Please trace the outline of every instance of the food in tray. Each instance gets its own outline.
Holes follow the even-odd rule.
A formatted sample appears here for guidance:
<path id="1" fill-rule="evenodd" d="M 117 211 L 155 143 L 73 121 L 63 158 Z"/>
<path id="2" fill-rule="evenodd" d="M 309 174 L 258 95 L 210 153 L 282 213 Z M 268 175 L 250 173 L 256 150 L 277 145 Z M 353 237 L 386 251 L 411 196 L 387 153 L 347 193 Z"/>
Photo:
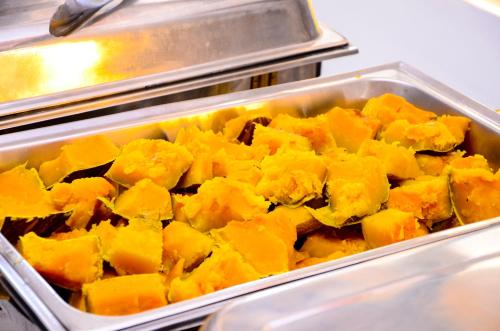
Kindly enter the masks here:
<path id="1" fill-rule="evenodd" d="M 242 114 L 227 121 L 225 127 L 217 131 L 203 130 L 185 121 L 172 142 L 165 139 L 136 139 L 119 148 L 104 136 L 85 138 L 63 145 L 58 156 L 41 164 L 38 170 L 22 164 L 0 174 L 0 224 L 4 235 L 45 279 L 67 293 L 69 303 L 82 310 L 103 315 L 131 314 L 211 293 L 231 286 L 350 255 L 440 230 L 486 219 L 500 215 L 500 172 L 493 172 L 483 155 L 470 155 L 460 150 L 471 121 L 461 116 L 438 115 L 415 106 L 399 96 L 387 94 L 369 100 L 363 110 L 336 108 L 314 117 L 302 118 L 288 114 L 273 114 L 268 108 Z"/>

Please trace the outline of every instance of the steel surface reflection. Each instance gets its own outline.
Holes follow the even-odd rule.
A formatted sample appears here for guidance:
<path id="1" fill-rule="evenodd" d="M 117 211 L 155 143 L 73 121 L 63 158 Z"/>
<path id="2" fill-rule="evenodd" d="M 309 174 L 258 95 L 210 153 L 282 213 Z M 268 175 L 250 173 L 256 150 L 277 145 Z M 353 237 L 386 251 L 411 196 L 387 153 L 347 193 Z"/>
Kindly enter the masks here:
<path id="1" fill-rule="evenodd" d="M 104 51 L 101 45 L 93 41 L 81 41 L 46 45 L 36 48 L 19 49 L 7 52 L 0 58 L 0 66 L 4 73 L 0 77 L 0 102 L 46 94 L 71 89 L 89 86 L 104 82 L 108 79 L 102 67 Z M 12 77 L 17 77 L 13 81 Z"/>

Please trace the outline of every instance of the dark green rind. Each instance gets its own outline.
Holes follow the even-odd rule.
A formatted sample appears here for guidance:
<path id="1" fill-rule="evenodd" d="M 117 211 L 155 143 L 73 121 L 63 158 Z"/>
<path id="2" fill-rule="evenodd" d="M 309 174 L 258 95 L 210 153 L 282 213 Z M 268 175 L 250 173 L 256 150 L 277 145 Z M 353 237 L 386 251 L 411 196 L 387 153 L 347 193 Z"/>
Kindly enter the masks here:
<path id="1" fill-rule="evenodd" d="M 52 214 L 47 216 L 31 218 L 7 217 L 4 219 L 4 223 L 1 232 L 6 238 L 10 242 L 15 245 L 20 237 L 30 232 L 33 232 L 41 237 L 47 237 L 54 233 L 71 231 L 71 228 L 66 223 L 67 219 L 71 216 L 72 212 L 61 212 Z"/>

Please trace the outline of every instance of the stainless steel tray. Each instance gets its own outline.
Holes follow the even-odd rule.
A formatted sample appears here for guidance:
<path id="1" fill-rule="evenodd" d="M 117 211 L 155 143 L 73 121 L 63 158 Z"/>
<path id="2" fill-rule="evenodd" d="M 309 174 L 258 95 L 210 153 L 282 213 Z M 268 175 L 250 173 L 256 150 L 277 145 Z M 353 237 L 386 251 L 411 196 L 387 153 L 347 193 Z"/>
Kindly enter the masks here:
<path id="1" fill-rule="evenodd" d="M 500 237 L 500 217 L 488 222 L 488 226 L 467 234 L 447 238 L 410 250 L 383 257 L 342 270 L 333 271 L 311 279 L 306 279 L 257 293 L 231 303 L 209 318 L 202 330 L 207 331 L 252 330 L 282 331 L 317 330 L 330 330 L 375 331 L 396 330 L 417 331 L 421 330 L 450 331 L 464 331 L 469 330 L 496 331 L 500 329 L 498 310 L 500 306 L 500 247 L 497 242 Z"/>
<path id="2" fill-rule="evenodd" d="M 213 95 L 225 89 L 231 91 L 251 88 L 253 83 L 249 80 L 243 84 L 240 80 L 262 73 L 262 66 L 268 66 L 274 62 L 289 61 L 291 57 L 308 57 L 321 54 L 320 60 L 355 52 L 344 37 L 317 23 L 309 0 L 192 0 L 126 1 L 91 25 L 67 37 L 55 38 L 48 34 L 49 20 L 60 1 L 16 0 L 5 0 L 0 3 L 0 65 L 3 69 L 0 78 L 0 118 L 3 126 L 16 124 L 22 115 L 24 124 L 89 110 L 89 106 L 75 108 L 75 104 L 91 100 L 101 103 L 92 109 L 102 109 L 104 97 L 108 106 L 124 100 L 124 94 L 134 93 L 136 98 L 139 94 L 162 87 L 161 95 L 173 89 L 177 92 L 204 86 L 226 83 L 208 91 L 196 92 L 202 96 Z M 225 80 L 219 75 L 232 73 L 233 80 Z M 317 77 L 316 71 L 312 77 L 308 72 L 304 78 Z M 234 71 L 241 71 L 236 81 Z M 64 110 L 54 108 L 67 105 Z M 194 97 L 195 92 L 183 98 Z M 281 79 L 269 77 L 273 82 Z M 295 75 L 304 76 L 299 70 Z M 199 85 L 201 76 L 204 85 Z"/>
<path id="3" fill-rule="evenodd" d="M 36 166 L 42 161 L 53 158 L 61 145 L 73 138 L 96 134 L 106 134 L 119 144 L 140 137 L 160 137 L 164 135 L 161 123 L 173 123 L 174 128 L 177 119 L 199 119 L 205 127 L 219 128 L 225 115 L 233 113 L 243 106 L 248 108 L 269 107 L 278 111 L 282 109 L 308 114 L 314 114 L 326 111 L 334 105 L 349 107 L 361 106 L 368 98 L 387 92 L 399 94 L 417 105 L 439 113 L 462 114 L 474 120 L 465 145 L 470 152 L 483 154 L 495 169 L 500 166 L 500 122 L 499 115 L 487 108 L 450 89 L 403 63 L 395 63 L 341 75 L 275 86 L 269 88 L 242 92 L 154 107 L 22 132 L 4 135 L 0 143 L 0 169 L 6 169 L 16 164 L 27 161 L 30 166 Z M 76 310 L 63 301 L 4 238 L 0 235 L 0 251 L 11 268 L 3 271 L 5 278 L 21 289 L 28 288 L 27 292 L 20 292 L 36 314 L 42 305 L 52 314 L 45 314 L 44 325 L 50 329 L 64 328 L 78 330 L 111 330 L 127 328 L 144 330 L 167 326 L 180 328 L 198 323 L 205 316 L 217 310 L 224 304 L 240 296 L 340 268 L 344 268 L 366 261 L 458 235 L 467 233 L 489 226 L 489 222 L 481 222 L 376 249 L 338 260 L 240 285 L 198 298 L 132 316 L 114 317 L 97 316 Z M 171 139 L 176 132 L 172 130 L 167 132 Z"/>

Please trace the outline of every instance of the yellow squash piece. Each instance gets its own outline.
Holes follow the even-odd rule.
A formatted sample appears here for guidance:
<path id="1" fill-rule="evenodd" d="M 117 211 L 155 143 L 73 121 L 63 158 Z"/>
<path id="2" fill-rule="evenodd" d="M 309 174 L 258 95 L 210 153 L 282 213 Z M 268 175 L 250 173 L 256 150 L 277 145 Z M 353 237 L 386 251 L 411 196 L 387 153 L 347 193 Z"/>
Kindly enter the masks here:
<path id="1" fill-rule="evenodd" d="M 445 175 L 447 172 L 447 168 L 452 161 L 462 159 L 465 153 L 466 152 L 460 151 L 455 151 L 442 155 L 416 154 L 416 159 L 424 175 L 435 176 Z"/>
<path id="2" fill-rule="evenodd" d="M 336 144 L 334 136 L 330 130 L 328 120 L 324 115 L 308 118 L 297 118 L 284 114 L 280 114 L 273 119 L 268 127 L 282 130 L 302 136 L 308 139 L 313 149 L 318 153 L 322 153 L 336 147 Z"/>
<path id="3" fill-rule="evenodd" d="M 211 131 L 202 131 L 195 125 L 180 129 L 176 137 L 175 144 L 185 147 L 193 156 L 193 162 L 188 170 L 181 179 L 179 186 L 184 188 L 201 184 L 206 180 L 212 179 L 214 176 L 213 166 L 214 156 L 219 150 L 223 149 L 225 145 L 229 143 L 226 138 L 219 134 L 216 134 Z"/>
<path id="4" fill-rule="evenodd" d="M 337 251 L 332 253 L 325 257 L 305 257 L 303 258 L 298 260 L 296 264 L 295 269 L 298 269 L 307 267 L 321 263 L 342 258 L 351 255 L 353 255 L 346 251 Z"/>
<path id="5" fill-rule="evenodd" d="M 474 169 L 452 169 L 450 177 L 450 184 L 453 206 L 457 215 L 462 222 L 466 224 L 500 216 L 500 170 L 495 173 L 485 169 L 478 168 Z"/>
<path id="6" fill-rule="evenodd" d="M 84 286 L 82 291 L 85 299 L 88 312 L 100 315 L 124 315 L 142 312 L 143 311 L 167 305 L 165 294 L 165 289 L 160 275 L 156 273 L 149 274 L 122 276 L 100 280 Z"/>
<path id="7" fill-rule="evenodd" d="M 173 279 L 170 285 L 168 296 L 169 302 L 177 302 L 193 298 L 239 284 L 258 279 L 260 276 L 249 263 L 245 262 L 242 255 L 226 245 L 214 249 L 211 256 L 204 260 L 202 264 L 186 277 L 181 277 Z"/>
<path id="8" fill-rule="evenodd" d="M 105 176 L 126 187 L 130 187 L 141 180 L 147 178 L 151 179 L 155 183 L 168 189 L 175 187 L 181 177 L 189 168 L 193 161 L 193 157 L 189 151 L 184 147 L 159 139 L 138 139 L 126 144 Z"/>
<path id="9" fill-rule="evenodd" d="M 266 276 L 286 272 L 293 266 L 294 262 L 293 245 L 296 239 L 295 225 L 278 215 L 264 215 L 251 221 L 243 222 L 230 222 L 223 228 L 213 231 L 215 237 L 228 243 L 243 256 L 244 259 L 253 266 L 256 271 L 262 276 Z"/>
<path id="10" fill-rule="evenodd" d="M 402 211 L 395 209 L 387 209 L 363 218 L 361 223 L 362 225 L 363 235 L 369 247 L 374 248 L 417 237 L 424 235 L 428 233 L 427 229 L 419 223 L 412 213 Z"/>
<path id="11" fill-rule="evenodd" d="M 190 195 L 174 194 L 171 195 L 172 199 L 173 219 L 177 221 L 182 222 L 188 223 L 188 221 L 183 209 L 187 202 L 189 201 Z"/>
<path id="12" fill-rule="evenodd" d="M 267 276 L 282 273 L 289 270 L 288 249 L 284 242 L 280 238 L 273 234 L 268 232 L 264 226 L 260 227 L 250 221 L 248 222 L 230 222 L 223 228 L 216 231 L 217 236 L 228 242 L 235 250 L 239 252 L 248 263 L 252 265 L 257 272 L 262 276 Z"/>
<path id="13" fill-rule="evenodd" d="M 64 211 L 72 211 L 72 215 L 66 222 L 68 226 L 74 229 L 79 228 L 86 228 L 94 213 L 94 209 L 98 198 L 112 198 L 115 194 L 115 187 L 102 177 L 94 177 L 88 178 L 77 179 L 69 183 L 59 183 L 55 185 L 50 192 L 53 203 L 57 210 Z"/>
<path id="14" fill-rule="evenodd" d="M 112 225 L 110 219 L 105 221 L 100 221 L 97 225 L 93 225 L 89 233 L 94 235 L 98 237 L 101 245 L 101 249 L 102 255 L 104 260 L 110 262 L 110 257 L 109 252 L 113 244 L 113 242 L 118 232 L 118 230 L 122 226 L 116 226 L 116 227 Z M 71 233 L 75 233 L 76 229 Z M 67 237 L 67 235 L 61 234 Z M 57 237 L 54 239 L 58 239 Z"/>
<path id="15" fill-rule="evenodd" d="M 185 204 L 182 208 L 182 213 L 193 227 L 198 230 L 204 232 L 214 228 L 219 228 L 224 226 L 231 220 L 242 221 L 253 219 L 257 214 L 266 213 L 270 204 L 263 197 L 255 194 L 251 185 L 224 178 L 216 178 L 207 181 L 198 189 L 198 193 L 185 199 Z"/>
<path id="16" fill-rule="evenodd" d="M 49 238 L 51 239 L 60 240 L 65 240 L 79 238 L 85 236 L 89 234 L 89 232 L 84 229 L 74 229 L 74 230 L 67 232 L 61 232 L 52 234 Z"/>
<path id="17" fill-rule="evenodd" d="M 326 116 L 331 131 L 338 146 L 345 148 L 348 152 L 355 153 L 363 142 L 368 139 L 374 139 L 376 134 L 379 130 L 380 124 L 377 119 L 363 117 L 360 111 L 352 109 L 344 109 L 339 107 L 335 107 L 326 114 Z"/>
<path id="18" fill-rule="evenodd" d="M 42 238 L 31 232 L 20 238 L 18 245 L 18 249 L 25 259 L 45 278 L 52 283 L 65 288 L 76 290 L 80 289 L 83 284 L 93 282 L 102 276 L 102 257 L 100 251 L 99 241 L 96 236 L 90 235 L 64 240 L 59 240 Z"/>
<path id="19" fill-rule="evenodd" d="M 309 266 L 341 258 L 362 252 L 367 250 L 368 248 L 366 241 L 360 236 L 351 234 L 347 236 L 339 236 L 321 232 L 316 232 L 307 237 L 307 238 L 300 250 L 297 252 L 299 257 L 296 261 L 295 269 L 303 268 Z"/>
<path id="20" fill-rule="evenodd" d="M 418 219 L 429 221 L 432 223 L 444 220 L 452 216 L 452 209 L 448 185 L 448 176 L 435 177 L 427 176 L 423 176 L 413 180 L 404 181 L 401 186 L 390 190 L 388 205 L 389 207 L 413 213 Z"/>
<path id="21" fill-rule="evenodd" d="M 393 94 L 386 94 L 369 99 L 362 111 L 363 115 L 380 121 L 384 127 L 396 120 L 406 120 L 410 123 L 414 124 L 419 123 L 423 123 L 431 120 L 437 117 L 435 113 L 418 108 L 401 97 Z"/>
<path id="22" fill-rule="evenodd" d="M 271 155 L 275 154 L 280 148 L 297 150 L 302 151 L 308 151 L 312 149 L 311 143 L 306 137 L 293 133 L 282 130 L 269 127 L 265 127 L 261 125 L 257 125 L 256 124 L 252 142 L 252 145 L 263 146 L 267 146 L 269 149 Z"/>
<path id="23" fill-rule="evenodd" d="M 311 151 L 307 152 L 291 150 L 281 150 L 275 154 L 267 157 L 262 161 L 261 166 L 263 176 L 256 187 L 256 192 L 274 203 L 281 203 L 287 205 L 296 205 L 321 196 L 326 174 L 326 166 L 324 160 Z"/>
<path id="24" fill-rule="evenodd" d="M 297 235 L 300 236 L 306 234 L 319 228 L 323 225 L 315 219 L 307 209 L 303 206 L 295 207 L 296 208 L 280 205 L 273 210 L 269 215 L 275 215 L 284 219 L 291 223 L 295 226 Z"/>
<path id="25" fill-rule="evenodd" d="M 0 174 L 0 229 L 3 221 L 6 217 L 13 218 L 25 218 L 29 219 L 39 217 L 45 217 L 57 212 L 52 203 L 49 193 L 45 188 L 38 175 L 36 169 L 26 169 L 25 165 L 21 165 Z"/>
<path id="26" fill-rule="evenodd" d="M 388 125 L 389 126 L 379 135 L 389 143 L 398 142 L 405 147 L 410 147 L 417 151 L 425 151 L 448 152 L 463 142 L 470 120 L 463 117 L 455 116 L 443 116 L 434 121 L 416 124 L 412 124 L 406 120 L 397 120 Z"/>
<path id="27" fill-rule="evenodd" d="M 269 108 L 260 108 L 262 109 L 248 111 L 247 110 L 239 116 L 238 116 L 227 121 L 224 125 L 223 134 L 226 139 L 233 142 L 237 142 L 239 137 L 241 138 L 245 129 L 249 123 L 266 123 L 271 121 L 272 116 L 271 112 Z"/>
<path id="28" fill-rule="evenodd" d="M 381 160 L 388 175 L 398 179 L 407 179 L 414 178 L 420 175 L 421 172 L 413 151 L 404 147 L 393 144 L 388 144 L 382 141 L 372 140 L 365 140 L 358 151 L 358 155 L 363 156 L 373 156 Z"/>
<path id="29" fill-rule="evenodd" d="M 211 252 L 214 244 L 212 239 L 208 236 L 200 232 L 193 228 L 188 224 L 183 222 L 173 221 L 163 230 L 163 251 L 164 263 L 167 269 L 170 270 L 182 259 L 184 259 L 184 269 L 190 270 L 194 266 L 202 262 Z"/>
<path id="30" fill-rule="evenodd" d="M 260 168 L 260 160 L 256 160 L 252 159 L 248 160 L 240 160 L 236 159 L 232 156 L 228 155 L 225 149 L 221 149 L 214 157 L 213 169 L 215 177 L 222 177 L 249 184 L 254 187 L 255 187 L 262 177 L 262 172 Z"/>
<path id="31" fill-rule="evenodd" d="M 449 164 L 451 168 L 458 169 L 470 169 L 477 168 L 481 169 L 490 170 L 490 168 L 488 162 L 482 155 L 476 154 L 476 155 L 460 158 L 456 158 L 452 160 L 451 160 Z"/>
<path id="32" fill-rule="evenodd" d="M 157 185 L 150 179 L 147 178 L 140 181 L 117 197 L 114 203 L 114 212 L 127 219 L 137 218 L 137 219 L 160 220 L 160 221 L 172 219 L 173 215 L 171 197 L 169 191 L 164 187 Z"/>
<path id="33" fill-rule="evenodd" d="M 430 155 L 422 154 L 418 154 L 416 158 L 419 166 L 425 175 L 435 176 L 446 175 L 449 173 L 450 168 L 460 169 L 473 168 L 480 168 L 490 170 L 488 162 L 482 155 L 477 154 L 472 156 L 464 157 L 465 152 L 461 151 L 457 151 L 441 156 Z"/>
<path id="34" fill-rule="evenodd" d="M 117 228 L 117 233 L 108 232 L 110 239 L 110 243 L 107 252 L 110 264 L 115 268 L 119 275 L 160 272 L 162 265 L 163 240 L 161 222 L 139 219 L 130 219 L 128 225 Z"/>
<path id="35" fill-rule="evenodd" d="M 98 135 L 79 139 L 62 147 L 60 155 L 55 159 L 42 163 L 39 168 L 40 176 L 46 185 L 49 187 L 58 182 L 61 181 L 70 175 L 78 171 L 91 169 L 106 165 L 113 161 L 120 151 L 108 137 Z"/>
<path id="36" fill-rule="evenodd" d="M 309 257 L 322 258 L 327 257 L 332 254 L 340 252 L 346 254 L 346 256 L 362 252 L 368 249 L 366 242 L 363 238 L 353 237 L 341 239 L 337 237 L 329 236 L 320 232 L 309 235 L 300 250 L 301 252 L 306 253 Z"/>
<path id="37" fill-rule="evenodd" d="M 48 191 L 46 190 L 35 169 L 26 169 L 25 165 L 21 165 L 0 174 L 0 228 L 2 233 L 11 243 L 15 244 L 19 237 L 29 232 L 34 232 L 39 235 L 45 237 L 49 236 L 52 232 L 56 232 L 67 229 L 66 221 L 72 212 L 61 212 L 56 209 L 53 204 Z"/>
<path id="38" fill-rule="evenodd" d="M 389 184 L 383 164 L 377 159 L 371 156 L 363 157 L 352 155 L 344 159 L 332 159 L 328 161 L 327 193 L 330 200 L 330 205 L 319 209 L 307 208 L 317 220 L 326 225 L 334 227 L 342 227 L 347 222 L 357 218 L 376 213 L 380 208 L 383 203 L 387 201 L 389 193 Z"/>
<path id="39" fill-rule="evenodd" d="M 444 115 L 437 117 L 437 122 L 444 124 L 455 138 L 458 144 L 464 141 L 465 137 L 465 133 L 468 131 L 471 121 L 470 119 L 461 116 Z"/>

